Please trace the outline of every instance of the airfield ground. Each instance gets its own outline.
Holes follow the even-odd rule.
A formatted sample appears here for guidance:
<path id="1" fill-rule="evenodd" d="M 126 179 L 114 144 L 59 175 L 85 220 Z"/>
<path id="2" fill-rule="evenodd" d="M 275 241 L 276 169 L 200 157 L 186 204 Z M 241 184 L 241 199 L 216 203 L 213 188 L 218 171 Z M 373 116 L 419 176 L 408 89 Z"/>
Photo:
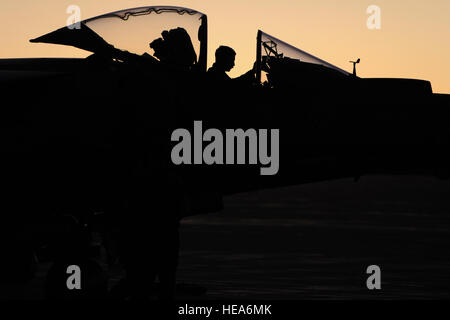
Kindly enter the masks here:
<path id="1" fill-rule="evenodd" d="M 188 218 L 183 221 L 181 227 L 181 249 L 178 282 L 207 288 L 206 294 L 199 296 L 179 293 L 177 298 L 191 300 L 204 299 L 409 299 L 449 298 L 450 287 L 450 181 L 440 181 L 434 178 L 415 176 L 366 176 L 356 183 L 349 179 L 230 196 L 225 199 L 225 210 L 219 213 Z M 0 291 L 0 298 L 15 298 L 38 299 L 43 297 L 42 286 L 49 264 L 41 264 L 34 280 L 25 286 L 3 287 Z M 381 269 L 382 290 L 378 291 L 369 291 L 366 286 L 366 268 L 370 265 L 378 265 Z M 110 286 L 116 283 L 124 273 L 120 267 L 110 268 Z"/>

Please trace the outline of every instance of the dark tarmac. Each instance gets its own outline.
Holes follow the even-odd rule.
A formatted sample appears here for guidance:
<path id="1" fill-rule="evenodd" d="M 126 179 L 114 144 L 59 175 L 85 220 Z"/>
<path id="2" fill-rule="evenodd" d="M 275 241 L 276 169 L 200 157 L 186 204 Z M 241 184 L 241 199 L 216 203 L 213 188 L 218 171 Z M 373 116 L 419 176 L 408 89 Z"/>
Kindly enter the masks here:
<path id="1" fill-rule="evenodd" d="M 178 281 L 198 284 L 209 288 L 205 298 L 218 299 L 436 299 L 450 298 L 450 182 L 427 177 L 395 176 L 373 176 L 364 178 L 356 183 L 348 179 L 233 196 L 226 199 L 224 212 L 195 217 L 182 222 L 182 250 Z M 369 265 L 378 265 L 381 269 L 381 291 L 368 291 L 366 284 L 368 276 L 365 271 Z"/>
<path id="2" fill-rule="evenodd" d="M 181 226 L 181 250 L 178 283 L 207 288 L 206 294 L 198 296 L 179 290 L 177 298 L 181 300 L 236 299 L 290 299 L 439 299 L 450 298 L 450 181 L 440 181 L 430 177 L 408 176 L 365 176 L 358 182 L 348 179 L 231 196 L 225 199 L 225 210 L 219 213 L 192 217 L 184 220 Z M 0 288 L 0 298 L 43 299 L 42 287 L 49 264 L 40 264 L 37 275 L 31 283 L 21 286 Z M 381 291 L 369 291 L 366 286 L 366 270 L 369 265 L 378 265 L 381 269 Z M 114 285 L 123 274 L 121 266 L 109 268 L 110 286 Z"/>

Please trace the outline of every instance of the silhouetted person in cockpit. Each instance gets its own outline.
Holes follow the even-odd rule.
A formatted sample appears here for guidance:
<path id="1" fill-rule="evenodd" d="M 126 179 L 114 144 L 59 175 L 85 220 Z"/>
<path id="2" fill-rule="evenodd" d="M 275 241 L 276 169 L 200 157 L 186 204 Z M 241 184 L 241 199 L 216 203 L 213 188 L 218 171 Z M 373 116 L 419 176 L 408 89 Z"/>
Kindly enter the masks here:
<path id="1" fill-rule="evenodd" d="M 156 39 L 150 43 L 150 47 L 154 50 L 154 56 L 158 58 L 162 62 L 183 67 L 191 67 L 197 63 L 197 56 L 190 37 L 186 30 L 182 28 L 171 29 L 171 30 L 162 32 L 162 38 Z"/>
<path id="2" fill-rule="evenodd" d="M 215 53 L 216 60 L 212 67 L 208 70 L 207 74 L 209 79 L 215 82 L 226 82 L 231 80 L 235 83 L 239 85 L 250 85 L 254 83 L 255 77 L 255 70 L 253 69 L 241 76 L 233 79 L 228 76 L 227 72 L 231 71 L 235 65 L 235 61 L 236 53 L 232 48 L 225 46 L 220 46 Z"/>
<path id="3" fill-rule="evenodd" d="M 192 69 L 197 63 L 197 55 L 193 46 L 190 36 L 184 28 L 179 27 L 168 31 L 166 30 L 161 33 L 161 37 L 154 40 L 149 44 L 150 48 L 154 50 L 153 57 L 147 53 L 139 55 L 118 49 L 113 46 L 108 44 L 105 41 L 105 46 L 101 52 L 101 55 L 113 58 L 125 62 L 140 66 L 153 66 L 159 62 L 166 66 L 170 66 L 187 70 Z"/>

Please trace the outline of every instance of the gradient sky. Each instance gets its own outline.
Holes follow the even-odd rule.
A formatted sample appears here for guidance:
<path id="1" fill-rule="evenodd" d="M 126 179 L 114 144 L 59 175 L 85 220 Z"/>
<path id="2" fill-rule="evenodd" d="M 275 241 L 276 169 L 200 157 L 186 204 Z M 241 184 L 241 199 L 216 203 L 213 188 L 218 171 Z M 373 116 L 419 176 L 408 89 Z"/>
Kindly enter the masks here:
<path id="1" fill-rule="evenodd" d="M 230 74 L 235 76 L 250 69 L 255 58 L 256 33 L 259 28 L 268 33 L 346 70 L 351 71 L 351 65 L 347 62 L 359 57 L 362 61 L 358 68 L 358 75 L 362 77 L 396 77 L 417 78 L 431 81 L 434 92 L 450 93 L 450 0 L 276 0 L 185 0 L 179 1 L 97 0 L 0 0 L 0 38 L 2 42 L 0 49 L 0 58 L 23 57 L 61 57 L 86 56 L 85 52 L 74 48 L 42 44 L 30 44 L 28 40 L 65 25 L 68 17 L 66 10 L 69 5 L 77 5 L 81 7 L 83 19 L 109 12 L 127 8 L 151 5 L 171 5 L 188 7 L 202 12 L 208 15 L 209 29 L 209 64 L 212 64 L 214 50 L 221 44 L 232 46 L 238 53 L 236 67 Z M 366 11 L 369 5 L 377 5 L 381 8 L 382 30 L 369 30 L 365 24 L 369 16 Z"/>

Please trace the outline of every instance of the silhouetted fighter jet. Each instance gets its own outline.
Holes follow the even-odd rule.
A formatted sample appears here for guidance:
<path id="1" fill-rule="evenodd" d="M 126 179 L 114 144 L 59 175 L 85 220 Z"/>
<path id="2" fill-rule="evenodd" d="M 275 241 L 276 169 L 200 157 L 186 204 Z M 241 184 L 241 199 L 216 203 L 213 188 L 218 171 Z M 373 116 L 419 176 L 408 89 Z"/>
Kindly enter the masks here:
<path id="1" fill-rule="evenodd" d="M 114 12 L 80 22 L 80 29 L 65 27 L 31 41 L 66 45 L 92 52 L 87 58 L 0 59 L 1 121 L 2 203 L 5 207 L 5 228 L 56 213 L 76 213 L 120 208 L 121 200 L 140 192 L 151 195 L 148 200 L 157 202 L 156 211 L 179 204 L 178 216 L 183 216 L 220 210 L 222 195 L 246 191 L 378 173 L 407 174 L 417 173 L 448 177 L 450 161 L 447 152 L 449 145 L 450 95 L 434 94 L 430 82 L 421 80 L 360 78 L 261 31 L 256 36 L 256 82 L 252 87 L 212 86 L 205 78 L 207 62 L 207 16 L 199 11 L 175 7 L 145 7 Z M 205 130 L 211 127 L 223 132 L 227 129 L 279 129 L 279 171 L 274 176 L 261 175 L 257 164 L 214 165 L 174 165 L 170 156 L 174 143 L 170 135 L 178 128 L 194 130 L 194 120 L 202 121 Z M 184 29 L 189 36 L 176 41 L 169 30 Z M 151 55 L 147 43 L 159 44 Z M 151 213 L 149 219 L 155 219 L 156 213 Z M 248 139 L 244 145 L 248 152 Z M 185 54 L 192 58 L 181 59 Z"/>

